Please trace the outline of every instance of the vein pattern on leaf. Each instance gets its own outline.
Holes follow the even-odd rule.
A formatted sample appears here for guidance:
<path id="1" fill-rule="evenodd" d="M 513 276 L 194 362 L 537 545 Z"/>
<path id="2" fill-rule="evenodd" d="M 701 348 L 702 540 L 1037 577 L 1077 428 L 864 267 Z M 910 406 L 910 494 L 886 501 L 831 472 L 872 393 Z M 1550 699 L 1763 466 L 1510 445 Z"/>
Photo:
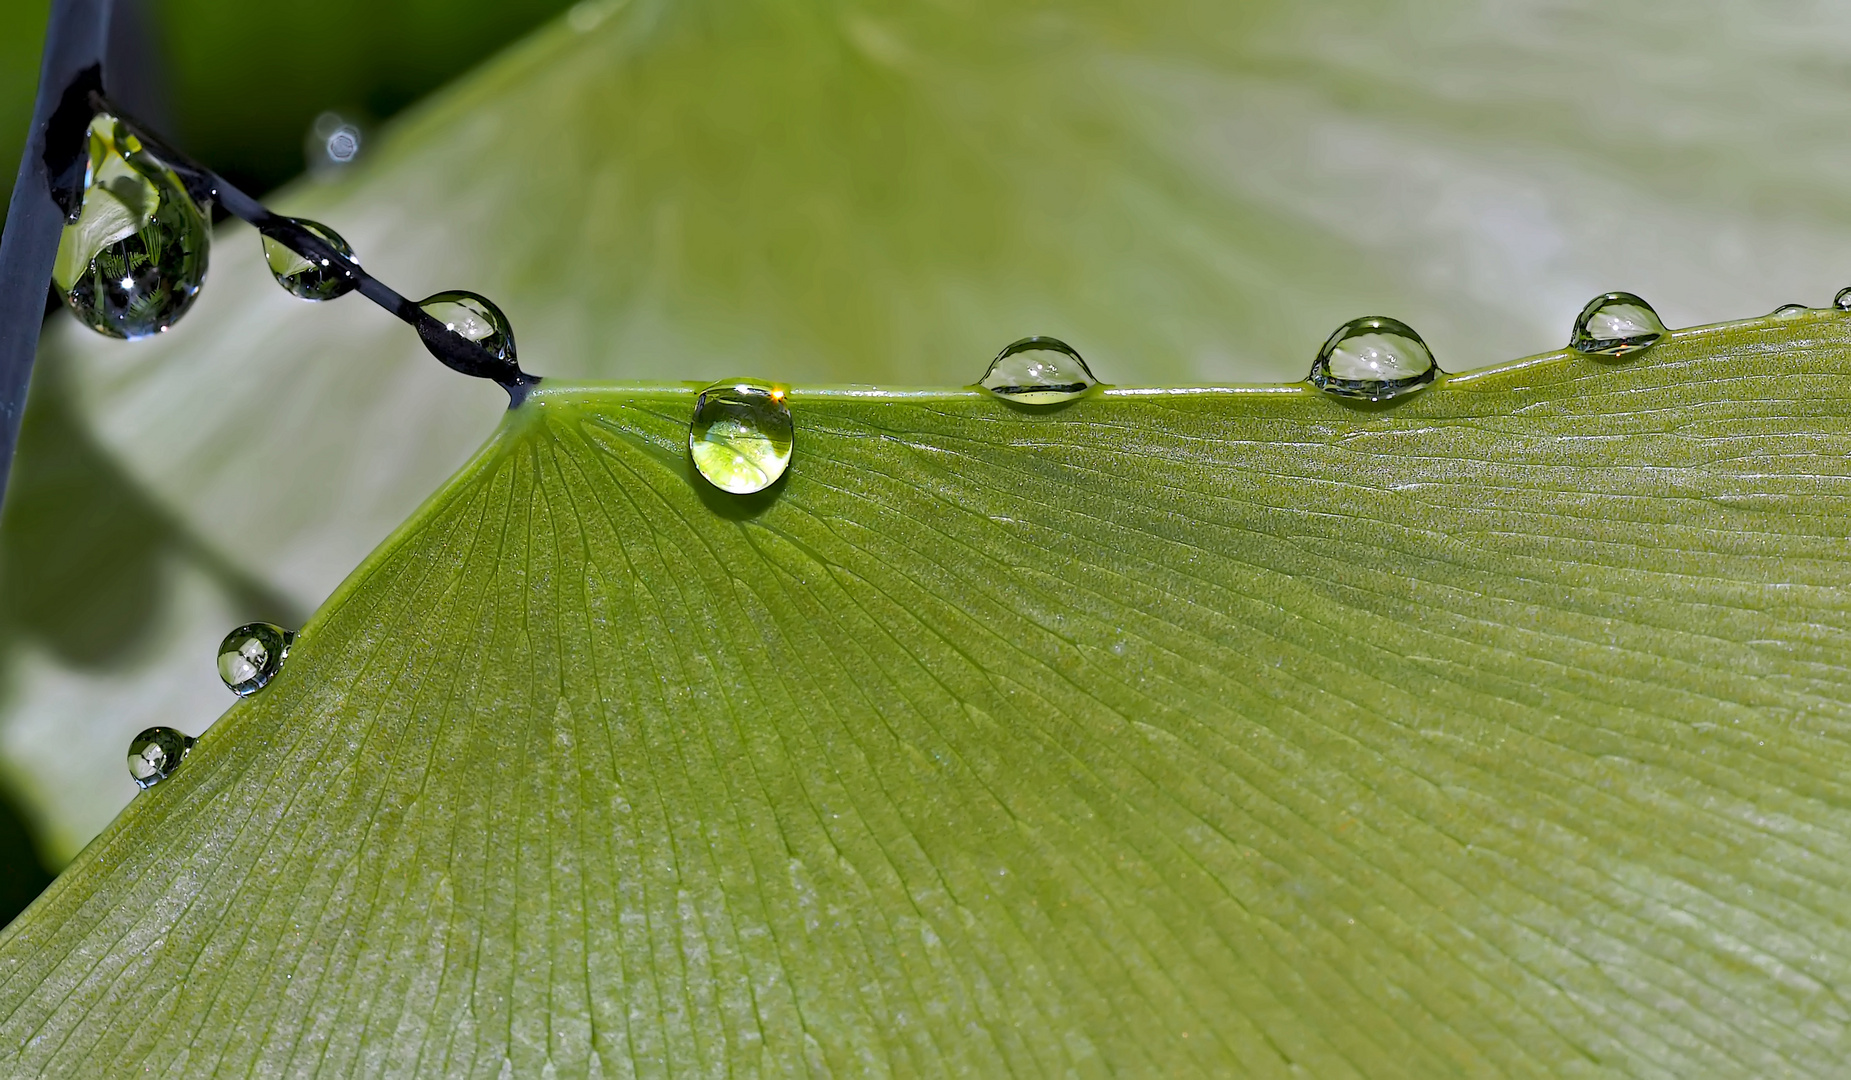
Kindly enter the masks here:
<path id="1" fill-rule="evenodd" d="M 1111 393 L 1035 414 L 968 392 L 874 398 L 794 390 L 798 448 L 787 478 L 766 495 L 733 500 L 704 487 L 685 457 L 691 389 L 543 387 L 465 471 L 363 566 L 303 632 L 282 675 L 211 729 L 176 776 L 138 800 L 0 941 L 0 1050 L 12 1070 L 284 1074 L 615 1075 L 741 1071 L 1337 1075 L 1830 1073 L 1847 1055 L 1847 677 L 1848 323 L 1823 317 L 1680 333 L 1623 365 L 1557 355 L 1452 380 L 1390 410 L 1350 408 L 1310 393 Z"/>

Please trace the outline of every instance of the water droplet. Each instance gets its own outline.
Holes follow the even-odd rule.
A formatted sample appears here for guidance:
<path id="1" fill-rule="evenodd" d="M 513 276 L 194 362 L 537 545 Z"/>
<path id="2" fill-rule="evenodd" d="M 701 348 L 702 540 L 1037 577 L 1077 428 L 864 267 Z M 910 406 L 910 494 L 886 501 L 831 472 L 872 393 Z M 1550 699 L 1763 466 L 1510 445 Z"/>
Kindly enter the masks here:
<path id="1" fill-rule="evenodd" d="M 1098 385 L 1098 381 L 1078 352 L 1066 343 L 1052 337 L 1032 336 L 1015 341 L 1003 349 L 991 363 L 979 382 L 980 387 L 1008 400 L 1029 405 L 1050 405 L 1074 400 Z"/>
<path id="2" fill-rule="evenodd" d="M 359 157 L 365 141 L 364 131 L 358 123 L 334 111 L 324 111 L 315 117 L 304 137 L 304 156 L 310 174 L 324 178 L 352 164 Z"/>
<path id="3" fill-rule="evenodd" d="M 1308 379 L 1314 386 L 1336 396 L 1383 402 L 1418 390 L 1433 382 L 1439 371 L 1430 351 L 1418 334 L 1405 324 L 1388 317 L 1372 316 L 1353 320 L 1338 328 L 1325 343 L 1314 362 Z"/>
<path id="4" fill-rule="evenodd" d="M 689 451 L 699 472 L 716 487 L 738 495 L 764 490 L 779 479 L 787 470 L 794 444 L 792 416 L 782 388 L 741 379 L 717 383 L 702 392 L 696 402 L 689 434 Z"/>
<path id="5" fill-rule="evenodd" d="M 295 296 L 309 301 L 325 301 L 344 295 L 359 284 L 354 275 L 329 259 L 305 256 L 267 233 L 261 237 L 265 259 L 278 284 Z M 288 224 L 309 232 L 346 259 L 357 263 L 353 250 L 338 233 L 324 225 L 303 219 L 287 219 Z"/>
<path id="6" fill-rule="evenodd" d="M 434 355 L 451 367 L 470 373 L 495 378 L 504 378 L 519 374 L 514 337 L 509 320 L 493 302 L 475 292 L 449 291 L 431 295 L 416 305 L 436 322 L 436 327 L 420 326 L 420 335 Z M 451 342 L 445 341 L 443 331 L 479 346 L 499 370 L 484 370 L 482 360 L 473 350 L 457 350 Z"/>
<path id="7" fill-rule="evenodd" d="M 1841 310 L 1851 310 L 1851 286 L 1847 286 L 1836 293 L 1833 302 L 1835 307 Z"/>
<path id="8" fill-rule="evenodd" d="M 147 789 L 171 776 L 197 741 L 193 738 L 172 728 L 156 726 L 142 731 L 131 742 L 127 758 L 130 775 L 140 788 Z"/>
<path id="9" fill-rule="evenodd" d="M 209 239 L 208 223 L 173 172 L 112 116 L 98 113 L 88 129 L 88 157 L 80 210 L 63 230 L 52 279 L 80 322 L 105 335 L 133 340 L 165 331 L 191 306 L 206 274 Z"/>
<path id="10" fill-rule="evenodd" d="M 261 689 L 271 681 L 280 670 L 295 638 L 295 633 L 269 623 L 253 623 L 238 627 L 226 636 L 220 644 L 217 660 L 218 670 L 226 686 L 239 696 L 247 696 Z"/>
<path id="11" fill-rule="evenodd" d="M 1596 297 L 1585 306 L 1576 320 L 1571 334 L 1570 349 L 1586 354 L 1619 357 L 1642 351 L 1659 341 L 1667 330 L 1651 305 L 1636 295 L 1624 292 L 1609 292 Z"/>
<path id="12" fill-rule="evenodd" d="M 1790 319 L 1800 317 L 1809 311 L 1806 305 L 1797 303 L 1786 303 L 1777 308 L 1769 316 L 1776 319 Z"/>

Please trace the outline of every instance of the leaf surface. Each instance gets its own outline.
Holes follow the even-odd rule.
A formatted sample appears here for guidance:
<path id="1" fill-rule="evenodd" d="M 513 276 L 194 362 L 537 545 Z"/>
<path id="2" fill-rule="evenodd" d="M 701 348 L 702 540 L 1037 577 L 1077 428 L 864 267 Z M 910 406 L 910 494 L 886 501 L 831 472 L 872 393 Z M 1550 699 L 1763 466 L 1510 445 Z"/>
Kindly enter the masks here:
<path id="1" fill-rule="evenodd" d="M 1051 412 L 1019 410 L 974 392 L 793 391 L 797 454 L 781 486 L 743 501 L 707 490 L 686 463 L 686 387 L 545 388 L 309 622 L 281 677 L 216 723 L 173 779 L 141 796 L 0 940 L 0 1049 L 11 1071 L 604 1076 L 728 1071 L 1393 1075 L 1832 1075 L 1851 1050 L 1843 980 L 1851 958 L 1847 539 L 1851 318 L 1827 312 L 1684 332 L 1626 364 L 1556 354 L 1448 381 L 1390 409 L 1354 409 L 1299 388 L 1111 392 Z"/>
<path id="2" fill-rule="evenodd" d="M 334 226 L 382 278 L 414 296 L 457 287 L 488 293 L 511 314 L 527 367 L 558 379 L 691 379 L 753 374 L 796 383 L 967 384 L 1003 343 L 1033 332 L 1071 340 L 1109 381 L 1139 384 L 1297 378 L 1332 327 L 1361 314 L 1390 314 L 1418 328 L 1450 371 L 1557 347 L 1588 297 L 1617 287 L 1645 294 L 1673 326 L 1765 312 L 1790 299 L 1820 303 L 1851 276 L 1851 160 L 1843 152 L 1840 58 L 1851 46 L 1851 6 L 1779 7 L 1709 0 L 1673 7 L 1608 0 L 1302 4 L 1169 0 L 1135 3 L 946 2 L 913 6 L 854 0 L 796 9 L 754 0 L 591 0 L 393 124 L 341 179 L 279 192 L 275 206 Z M 129 345 L 54 333 L 41 370 L 63 363 L 79 420 L 122 472 L 211 557 L 290 601 L 253 607 L 226 595 L 191 610 L 239 609 L 167 630 L 165 608 L 131 629 L 195 660 L 191 675 L 121 652 L 97 669 L 10 659 L 5 769 L 31 798 L 61 861 L 131 794 L 115 749 L 138 729 L 119 698 L 172 701 L 168 721 L 196 732 L 208 719 L 188 695 L 212 692 L 209 649 L 233 622 L 312 609 L 474 450 L 500 408 L 499 393 L 439 368 L 404 327 L 358 299 L 308 306 L 274 287 L 250 230 L 228 225 L 216 237 L 212 277 L 190 315 L 160 340 Z M 256 28 L 289 40 L 242 50 L 252 70 L 312 70 L 323 97 L 380 58 L 372 38 L 393 41 L 392 94 L 432 75 L 419 50 L 461 56 L 525 2 L 485 20 L 451 4 L 445 26 L 400 49 L 397 12 L 373 11 L 360 38 L 328 10 L 244 12 L 176 45 L 197 60 Z M 262 89 L 219 102 L 226 111 L 298 134 L 308 114 Z M 258 143 L 181 131 L 209 162 L 233 167 Z M 40 737 L 53 714 L 83 724 L 100 757 Z M 180 54 L 181 105 L 214 95 Z M 31 526 L 46 533 L 93 528 L 74 517 Z M 187 589 L 174 571 L 143 588 Z M 19 627 L 28 647 L 46 644 L 38 626 Z M 223 0 L 174 0 L 174 14 Z M 60 637 L 89 631 L 73 613 Z"/>

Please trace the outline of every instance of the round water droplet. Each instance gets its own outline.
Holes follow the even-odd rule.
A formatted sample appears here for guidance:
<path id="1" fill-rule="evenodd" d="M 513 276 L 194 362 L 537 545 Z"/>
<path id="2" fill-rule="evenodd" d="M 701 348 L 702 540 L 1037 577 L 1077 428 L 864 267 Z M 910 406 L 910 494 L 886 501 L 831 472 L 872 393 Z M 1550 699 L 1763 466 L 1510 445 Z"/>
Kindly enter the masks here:
<path id="1" fill-rule="evenodd" d="M 124 339 L 143 338 L 166 330 L 190 307 L 205 278 L 209 242 L 208 222 L 171 170 L 148 151 L 113 116 L 98 114 L 90 124 L 83 196 L 78 216 L 64 228 L 54 266 L 53 281 L 80 322 L 103 334 Z"/>
<path id="2" fill-rule="evenodd" d="M 364 132 L 356 122 L 335 112 L 325 111 L 315 117 L 304 137 L 304 155 L 310 174 L 324 176 L 349 166 L 358 158 L 364 143 Z"/>
<path id="3" fill-rule="evenodd" d="M 787 470 L 794 446 L 793 419 L 782 388 L 741 379 L 717 383 L 702 392 L 696 402 L 689 435 L 690 454 L 700 474 L 719 489 L 738 495 L 764 490 L 779 479 Z"/>
<path id="4" fill-rule="evenodd" d="M 1851 286 L 1847 286 L 1836 293 L 1833 302 L 1835 307 L 1841 310 L 1851 310 Z"/>
<path id="5" fill-rule="evenodd" d="M 153 727 L 140 732 L 131 742 L 127 758 L 129 771 L 136 784 L 143 789 L 149 788 L 171 776 L 197 740 L 169 727 Z"/>
<path id="6" fill-rule="evenodd" d="M 1806 305 L 1797 303 L 1786 303 L 1777 308 L 1769 316 L 1776 319 L 1790 319 L 1799 317 L 1810 311 Z"/>
<path id="7" fill-rule="evenodd" d="M 1418 390 L 1433 382 L 1439 371 L 1428 347 L 1416 332 L 1403 323 L 1388 317 L 1372 316 L 1353 320 L 1336 329 L 1321 349 L 1307 378 L 1314 386 L 1336 396 L 1383 402 Z"/>
<path id="8" fill-rule="evenodd" d="M 1003 349 L 991 363 L 979 382 L 980 387 L 1008 400 L 1029 405 L 1052 405 L 1074 400 L 1098 385 L 1098 381 L 1078 352 L 1066 343 L 1052 337 L 1030 336 L 1012 343 Z"/>
<path id="9" fill-rule="evenodd" d="M 271 681 L 280 670 L 295 638 L 294 633 L 269 623 L 253 623 L 238 627 L 226 636 L 220 644 L 217 660 L 218 670 L 226 686 L 239 696 L 247 696 L 261 689 Z"/>
<path id="10" fill-rule="evenodd" d="M 1620 357 L 1644 350 L 1659 341 L 1667 330 L 1650 304 L 1636 295 L 1624 292 L 1609 292 L 1595 298 L 1586 305 L 1576 320 L 1571 335 L 1570 348 L 1584 354 Z"/>
<path id="11" fill-rule="evenodd" d="M 325 301 L 344 295 L 358 285 L 356 277 L 329 258 L 303 255 L 267 233 L 261 237 L 266 262 L 279 285 L 295 296 L 309 301 Z M 357 263 L 353 250 L 338 233 L 324 225 L 303 219 L 289 219 L 290 223 L 312 234 L 346 259 Z"/>

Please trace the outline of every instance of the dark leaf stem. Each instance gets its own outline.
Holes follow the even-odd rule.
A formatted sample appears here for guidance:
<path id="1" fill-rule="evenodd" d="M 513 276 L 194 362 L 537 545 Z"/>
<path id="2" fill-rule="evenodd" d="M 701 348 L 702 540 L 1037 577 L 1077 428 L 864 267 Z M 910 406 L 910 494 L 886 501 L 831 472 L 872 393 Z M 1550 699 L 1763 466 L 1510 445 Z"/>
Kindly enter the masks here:
<path id="1" fill-rule="evenodd" d="M 48 175 L 49 154 L 55 152 L 61 160 L 68 158 L 67 108 L 74 93 L 82 103 L 100 84 L 113 0 L 54 0 L 50 13 L 32 124 L 9 204 L 4 234 L 0 236 L 0 497 L 10 471 L 45 309 L 46 295 L 66 214 L 52 196 L 55 184 L 68 182 L 69 177 Z"/>
<path id="2" fill-rule="evenodd" d="M 512 405 L 518 405 L 539 380 L 472 341 L 450 331 L 413 302 L 367 272 L 358 263 L 294 220 L 274 213 L 216 173 L 180 153 L 146 125 L 127 115 L 98 91 L 92 91 L 85 121 L 97 112 L 108 112 L 128 127 L 141 142 L 175 172 L 195 202 L 203 206 L 214 203 L 302 257 L 337 272 L 355 283 L 355 290 L 413 327 L 431 352 L 444 364 L 462 373 L 495 381 L 509 392 Z"/>

